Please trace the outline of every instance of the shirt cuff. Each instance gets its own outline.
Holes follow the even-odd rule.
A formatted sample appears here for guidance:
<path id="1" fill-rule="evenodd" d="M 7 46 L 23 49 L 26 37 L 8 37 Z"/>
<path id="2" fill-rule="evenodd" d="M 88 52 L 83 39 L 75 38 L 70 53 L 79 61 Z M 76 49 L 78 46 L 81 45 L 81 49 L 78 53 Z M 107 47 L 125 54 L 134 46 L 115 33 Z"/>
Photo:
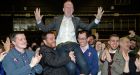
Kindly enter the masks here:
<path id="1" fill-rule="evenodd" d="M 41 21 L 37 21 L 37 24 L 41 23 Z"/>
<path id="2" fill-rule="evenodd" d="M 94 20 L 95 24 L 99 24 L 100 20 L 96 19 Z"/>

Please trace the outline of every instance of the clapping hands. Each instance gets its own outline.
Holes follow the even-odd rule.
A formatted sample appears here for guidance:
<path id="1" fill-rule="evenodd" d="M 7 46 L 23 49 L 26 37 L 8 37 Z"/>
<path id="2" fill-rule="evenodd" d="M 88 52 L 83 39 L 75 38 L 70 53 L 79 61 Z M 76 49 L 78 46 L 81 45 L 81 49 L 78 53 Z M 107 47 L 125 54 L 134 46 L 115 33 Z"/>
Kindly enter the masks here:
<path id="1" fill-rule="evenodd" d="M 40 49 L 38 48 L 35 53 L 35 56 L 33 56 L 30 64 L 30 67 L 33 67 L 37 65 L 40 61 L 42 57 L 41 53 L 40 55 L 39 52 Z"/>

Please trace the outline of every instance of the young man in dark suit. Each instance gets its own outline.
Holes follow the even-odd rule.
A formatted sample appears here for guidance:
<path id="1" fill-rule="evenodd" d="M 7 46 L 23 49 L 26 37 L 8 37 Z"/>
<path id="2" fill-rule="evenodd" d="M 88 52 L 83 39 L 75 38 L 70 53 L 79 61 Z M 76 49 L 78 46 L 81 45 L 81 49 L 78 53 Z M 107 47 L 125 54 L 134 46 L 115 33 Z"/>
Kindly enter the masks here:
<path id="1" fill-rule="evenodd" d="M 75 59 L 74 55 L 72 51 L 68 53 L 70 54 L 69 55 L 61 56 L 58 54 L 57 50 L 55 50 L 56 46 L 55 35 L 53 32 L 50 31 L 48 32 L 43 33 L 42 38 L 42 39 L 44 43 L 45 44 L 41 46 L 40 49 L 40 53 L 42 54 L 42 58 L 40 63 L 42 66 L 44 70 L 43 71 L 43 75 L 68 75 L 68 72 L 66 70 L 65 65 L 71 61 L 74 62 L 75 60 Z"/>

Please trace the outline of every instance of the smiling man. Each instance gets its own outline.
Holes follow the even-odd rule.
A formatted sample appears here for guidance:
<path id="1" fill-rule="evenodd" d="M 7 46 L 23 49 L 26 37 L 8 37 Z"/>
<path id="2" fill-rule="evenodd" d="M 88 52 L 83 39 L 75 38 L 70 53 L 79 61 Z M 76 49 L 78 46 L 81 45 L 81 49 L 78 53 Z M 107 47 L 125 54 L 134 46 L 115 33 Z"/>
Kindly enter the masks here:
<path id="1" fill-rule="evenodd" d="M 73 50 L 74 51 L 76 58 L 76 63 L 81 67 L 80 70 L 81 68 L 81 73 L 87 75 L 88 75 L 89 71 L 87 70 L 89 69 L 87 65 L 87 63 L 85 59 L 83 59 L 83 55 L 80 49 L 81 48 L 77 46 L 76 34 L 78 31 L 78 29 L 90 30 L 91 29 L 95 26 L 97 26 L 100 21 L 102 16 L 104 12 L 102 7 L 99 7 L 98 10 L 96 17 L 96 19 L 89 24 L 89 25 L 82 22 L 79 17 L 74 17 L 73 13 L 74 11 L 74 6 L 72 2 L 70 1 L 66 1 L 64 4 L 63 10 L 64 14 L 63 16 L 56 17 L 52 23 L 46 26 L 44 25 L 42 21 L 41 21 L 43 16 L 41 15 L 40 14 L 40 9 L 38 8 L 37 7 L 35 11 L 34 11 L 36 22 L 37 20 L 37 27 L 41 29 L 42 31 L 46 32 L 50 30 L 56 30 L 56 44 L 63 47 L 65 51 L 60 50 L 59 54 L 68 54 L 67 50 L 62 46 L 67 45 L 69 46 L 69 48 L 73 47 L 72 51 Z M 69 67 L 74 66 L 74 63 L 70 62 L 72 63 L 70 63 L 66 66 L 68 70 L 74 70 Z M 75 74 L 70 74 L 73 75 Z"/>

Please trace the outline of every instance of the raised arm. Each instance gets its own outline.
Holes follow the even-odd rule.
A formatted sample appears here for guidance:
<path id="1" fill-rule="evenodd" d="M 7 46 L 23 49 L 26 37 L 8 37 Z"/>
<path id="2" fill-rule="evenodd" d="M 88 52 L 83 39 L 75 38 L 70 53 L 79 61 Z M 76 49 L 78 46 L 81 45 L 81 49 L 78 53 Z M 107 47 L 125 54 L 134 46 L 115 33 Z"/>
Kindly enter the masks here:
<path id="1" fill-rule="evenodd" d="M 98 7 L 98 10 L 96 15 L 94 16 L 96 17 L 94 21 L 93 21 L 88 25 L 84 23 L 79 19 L 79 23 L 78 23 L 80 27 L 81 28 L 87 30 L 89 30 L 95 26 L 97 26 L 99 23 L 104 12 L 102 7 Z"/>
<path id="2" fill-rule="evenodd" d="M 50 31 L 51 30 L 55 30 L 55 21 L 54 19 L 54 22 L 53 22 L 50 24 L 46 26 L 42 21 L 42 19 L 43 15 L 40 15 L 41 10 L 39 9 L 41 8 L 36 8 L 36 10 L 34 12 L 35 18 L 36 20 L 36 24 L 38 28 L 39 28 L 44 32 Z"/>
<path id="3" fill-rule="evenodd" d="M 9 52 L 11 43 L 10 40 L 9 36 L 8 38 L 7 36 L 5 43 L 3 40 L 2 43 L 4 48 L 6 52 Z"/>
<path id="4" fill-rule="evenodd" d="M 104 12 L 102 7 L 98 7 L 98 10 L 96 15 L 95 15 L 97 20 L 101 20 L 101 18 Z"/>
<path id="5" fill-rule="evenodd" d="M 36 10 L 34 12 L 36 21 L 38 22 L 42 20 L 43 15 L 40 15 L 40 8 L 36 8 Z"/>

